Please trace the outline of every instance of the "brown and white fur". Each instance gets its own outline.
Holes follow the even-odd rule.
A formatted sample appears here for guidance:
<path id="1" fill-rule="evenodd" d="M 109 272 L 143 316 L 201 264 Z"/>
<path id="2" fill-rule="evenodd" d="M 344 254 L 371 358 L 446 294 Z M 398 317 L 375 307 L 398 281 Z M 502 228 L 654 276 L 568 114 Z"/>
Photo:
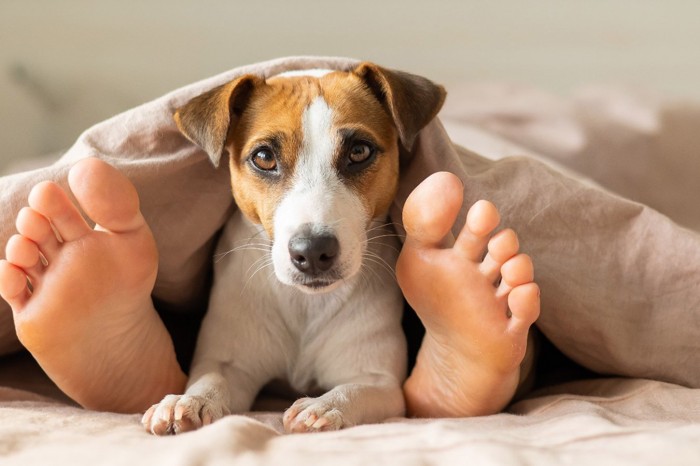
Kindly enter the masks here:
<path id="1" fill-rule="evenodd" d="M 239 209 L 225 226 L 218 249 L 227 254 L 215 263 L 215 277 L 209 307 L 201 329 L 185 395 L 169 395 L 146 412 L 143 425 L 154 434 L 172 434 L 194 429 L 232 413 L 248 412 L 259 390 L 270 381 L 283 378 L 298 393 L 319 395 L 300 398 L 286 411 L 283 419 L 286 432 L 333 430 L 404 414 L 402 384 L 406 369 L 405 340 L 401 329 L 402 295 L 390 271 L 395 262 L 398 249 L 382 226 L 397 189 L 400 157 L 406 157 L 419 130 L 433 118 L 444 101 L 444 89 L 423 78 L 364 63 L 350 71 L 317 70 L 287 73 L 266 79 L 248 74 L 191 100 L 176 112 L 175 118 L 182 133 L 205 150 L 215 165 L 228 153 L 233 195 Z"/>

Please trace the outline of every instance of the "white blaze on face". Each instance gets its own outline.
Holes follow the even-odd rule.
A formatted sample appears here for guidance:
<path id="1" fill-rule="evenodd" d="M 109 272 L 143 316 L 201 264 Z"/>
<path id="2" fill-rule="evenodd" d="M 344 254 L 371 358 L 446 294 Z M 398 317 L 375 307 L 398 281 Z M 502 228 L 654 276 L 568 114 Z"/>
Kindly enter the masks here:
<path id="1" fill-rule="evenodd" d="M 294 279 L 301 274 L 291 262 L 288 248 L 289 240 L 305 225 L 309 225 L 315 233 L 325 232 L 334 234 L 339 241 L 340 249 L 333 269 L 345 280 L 355 274 L 360 268 L 366 240 L 366 227 L 369 215 L 360 199 L 340 179 L 335 166 L 335 155 L 341 142 L 333 123 L 333 111 L 322 97 L 317 97 L 305 110 L 302 117 L 303 142 L 297 158 L 293 179 L 289 190 L 278 206 L 274 218 L 275 239 L 272 251 L 275 273 L 281 282 L 292 285 L 298 284 Z"/>

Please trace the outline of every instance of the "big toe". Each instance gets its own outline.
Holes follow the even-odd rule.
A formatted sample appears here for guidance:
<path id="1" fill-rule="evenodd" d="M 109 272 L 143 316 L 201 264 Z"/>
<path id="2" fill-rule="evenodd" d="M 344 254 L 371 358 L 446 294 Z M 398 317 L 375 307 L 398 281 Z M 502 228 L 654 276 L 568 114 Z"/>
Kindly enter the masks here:
<path id="1" fill-rule="evenodd" d="M 92 220 L 101 227 L 114 232 L 126 232 L 139 228 L 145 223 L 139 209 L 139 199 L 136 189 L 129 179 L 115 168 L 103 161 L 96 158 L 87 158 L 79 162 L 71 168 L 68 179 L 71 190 L 83 209 Z"/>
<path id="2" fill-rule="evenodd" d="M 403 211 L 403 221 L 407 234 L 406 244 L 422 247 L 450 247 L 454 241 L 451 231 L 462 204 L 463 194 L 463 185 L 457 176 L 448 172 L 439 172 L 433 174 L 420 183 L 407 198 Z"/>

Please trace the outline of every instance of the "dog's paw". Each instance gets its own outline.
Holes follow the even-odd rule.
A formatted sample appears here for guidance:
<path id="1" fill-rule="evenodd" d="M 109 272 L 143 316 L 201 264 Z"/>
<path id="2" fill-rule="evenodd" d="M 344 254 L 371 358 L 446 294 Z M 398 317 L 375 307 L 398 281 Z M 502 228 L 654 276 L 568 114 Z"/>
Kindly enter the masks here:
<path id="1" fill-rule="evenodd" d="M 189 395 L 168 395 L 159 403 L 154 405 L 146 411 L 141 422 L 145 429 L 155 435 L 172 435 L 194 430 L 218 420 L 229 412 L 225 406 L 216 404 L 202 397 Z"/>
<path id="2" fill-rule="evenodd" d="M 321 397 L 317 398 L 303 398 L 299 399 L 289 408 L 285 412 L 283 418 L 283 423 L 286 433 L 292 433 L 315 432 L 338 430 L 348 426 L 344 419 L 341 411 L 332 402 Z"/>

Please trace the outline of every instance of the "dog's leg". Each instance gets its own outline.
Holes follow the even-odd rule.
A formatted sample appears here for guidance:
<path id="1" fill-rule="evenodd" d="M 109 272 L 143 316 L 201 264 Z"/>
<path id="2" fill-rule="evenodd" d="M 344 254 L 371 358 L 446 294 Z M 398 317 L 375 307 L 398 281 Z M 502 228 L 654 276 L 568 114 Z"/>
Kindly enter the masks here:
<path id="1" fill-rule="evenodd" d="M 230 413 L 242 413 L 248 411 L 264 381 L 256 379 L 229 364 L 210 360 L 202 360 L 194 367 L 185 394 L 179 395 L 168 395 L 158 404 L 150 408 L 145 414 L 142 422 L 148 431 L 157 435 L 171 435 L 198 429 L 215 421 Z"/>
<path id="2" fill-rule="evenodd" d="M 319 397 L 315 398 L 302 398 L 296 401 L 285 413 L 283 419 L 285 430 L 290 433 L 335 430 L 361 424 L 380 422 L 388 418 L 403 415 L 405 408 L 400 382 L 392 376 L 372 375 L 367 374 L 337 386 Z"/>
<path id="3" fill-rule="evenodd" d="M 159 403 L 151 407 L 144 415 L 142 423 L 147 430 L 156 435 L 170 435 L 190 431 L 211 423 L 229 413 L 228 406 L 228 401 L 230 397 L 226 381 L 217 365 L 205 362 L 196 366 L 193 370 L 198 370 L 200 374 L 192 374 L 185 394 L 179 395 L 168 395 Z"/>
<path id="4" fill-rule="evenodd" d="M 177 434 L 197 429 L 213 422 L 230 413 L 241 413 L 249 411 L 256 396 L 261 387 L 280 372 L 279 351 L 255 318 L 248 306 L 233 310 L 220 306 L 214 298 L 202 326 L 186 391 L 183 395 L 168 395 L 158 404 L 150 408 L 144 416 L 142 422 L 147 431 L 157 435 Z M 274 326 L 268 325 L 267 330 L 271 330 Z M 232 320 L 233 316 L 240 320 Z"/>
<path id="5" fill-rule="evenodd" d="M 242 413 L 249 411 L 260 388 L 271 379 L 283 375 L 284 362 L 280 359 L 287 353 L 279 348 L 281 325 L 276 325 L 275 314 L 269 315 L 273 306 L 265 301 L 268 296 L 267 288 L 246 287 L 250 278 L 246 271 L 264 256 L 257 247 L 242 249 L 235 257 L 227 255 L 242 244 L 248 244 L 258 231 L 246 222 L 238 211 L 228 221 L 217 248 L 224 252 L 215 264 L 215 280 L 209 303 L 209 308 L 202 324 L 186 391 L 184 395 L 169 395 L 148 410 L 141 421 L 147 430 L 158 435 L 175 434 L 192 430 L 215 421 L 230 413 Z"/>
<path id="6" fill-rule="evenodd" d="M 316 341 L 309 341 L 318 384 L 331 389 L 320 397 L 299 399 L 284 413 L 283 421 L 286 432 L 298 432 L 334 430 L 359 424 L 380 422 L 391 417 L 401 416 L 406 412 L 401 384 L 405 376 L 406 366 L 406 342 L 400 327 L 402 303 L 400 295 L 386 292 L 385 288 L 380 292 L 366 294 L 363 300 L 356 300 L 349 311 L 335 317 L 332 329 L 320 329 Z M 317 345 L 322 351 L 313 351 Z"/>
<path id="7" fill-rule="evenodd" d="M 249 410 L 260 388 L 275 375 L 274 370 L 279 372 L 274 343 L 268 340 L 266 331 L 260 328 L 261 322 L 255 318 L 255 305 L 233 308 L 230 304 L 232 300 L 224 287 L 215 287 L 210 303 L 210 308 L 202 324 L 186 391 L 181 395 L 169 395 L 148 410 L 141 421 L 147 430 L 157 435 L 174 434 L 194 430 L 217 420 L 230 413 L 242 413 Z"/>

